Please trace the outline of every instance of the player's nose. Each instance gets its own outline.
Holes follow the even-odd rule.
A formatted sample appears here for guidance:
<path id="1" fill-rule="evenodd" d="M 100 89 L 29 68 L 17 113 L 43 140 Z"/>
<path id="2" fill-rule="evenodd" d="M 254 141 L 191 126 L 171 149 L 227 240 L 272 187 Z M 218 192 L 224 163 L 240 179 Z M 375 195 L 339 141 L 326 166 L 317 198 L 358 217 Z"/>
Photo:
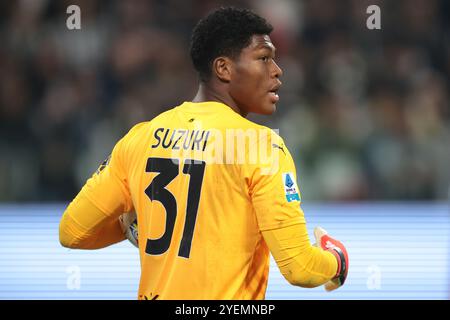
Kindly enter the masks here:
<path id="1" fill-rule="evenodd" d="M 273 62 L 274 68 L 273 73 L 274 77 L 278 78 L 282 76 L 283 75 L 283 71 L 282 70 L 274 60 Z"/>

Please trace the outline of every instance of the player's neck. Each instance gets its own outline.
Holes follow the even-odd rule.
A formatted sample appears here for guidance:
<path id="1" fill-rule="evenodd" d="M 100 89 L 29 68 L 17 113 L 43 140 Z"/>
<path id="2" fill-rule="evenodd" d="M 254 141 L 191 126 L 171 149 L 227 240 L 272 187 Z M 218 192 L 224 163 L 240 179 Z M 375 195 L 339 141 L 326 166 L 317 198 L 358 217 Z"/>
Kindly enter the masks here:
<path id="1" fill-rule="evenodd" d="M 204 84 L 200 84 L 196 95 L 192 101 L 197 103 L 201 102 L 214 101 L 222 103 L 228 106 L 233 110 L 241 115 L 241 116 L 246 117 L 248 113 L 245 113 L 239 108 L 231 97 L 227 94 L 223 94 Z"/>

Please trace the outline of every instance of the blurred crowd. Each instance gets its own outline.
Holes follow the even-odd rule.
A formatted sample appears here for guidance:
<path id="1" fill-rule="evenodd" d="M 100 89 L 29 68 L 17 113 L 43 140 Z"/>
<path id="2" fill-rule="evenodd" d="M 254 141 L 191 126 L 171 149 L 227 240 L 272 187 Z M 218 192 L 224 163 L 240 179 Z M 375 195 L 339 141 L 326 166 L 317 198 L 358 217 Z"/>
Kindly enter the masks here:
<path id="1" fill-rule="evenodd" d="M 280 131 L 295 160 L 304 201 L 405 200 L 443 200 L 448 198 L 450 179 L 450 109 L 449 105 L 450 45 L 450 2 L 443 0 L 398 0 L 382 1 L 348 0 L 342 1 L 326 0 L 180 1 L 176 0 L 78 1 L 19 0 L 0 2 L 0 202 L 67 201 L 73 198 L 87 179 L 110 153 L 115 143 L 135 124 L 152 118 L 163 111 L 193 98 L 198 84 L 188 53 L 190 33 L 196 22 L 211 10 L 225 4 L 252 8 L 270 21 L 275 28 L 271 38 L 277 48 L 277 61 L 284 71 L 277 113 L 273 117 L 251 116 L 250 119 Z M 366 8 L 373 3 L 381 7 L 381 30 L 368 30 Z M 81 30 L 68 30 L 66 7 L 76 3 L 81 9 Z"/>

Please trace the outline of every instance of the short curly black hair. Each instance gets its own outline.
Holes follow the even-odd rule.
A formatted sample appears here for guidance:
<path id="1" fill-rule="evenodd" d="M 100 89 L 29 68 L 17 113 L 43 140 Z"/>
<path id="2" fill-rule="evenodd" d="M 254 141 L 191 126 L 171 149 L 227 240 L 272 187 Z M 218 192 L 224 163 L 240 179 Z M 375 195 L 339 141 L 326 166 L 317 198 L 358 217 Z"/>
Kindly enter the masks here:
<path id="1" fill-rule="evenodd" d="M 220 56 L 227 56 L 233 58 L 238 57 L 242 49 L 249 46 L 252 36 L 256 34 L 261 35 L 270 34 L 273 28 L 267 21 L 250 10 L 232 7 L 221 7 L 200 20 L 194 28 L 192 33 L 190 47 L 190 53 L 191 59 L 195 68 L 199 73 L 200 81 L 207 82 L 211 75 L 212 63 L 214 59 Z"/>

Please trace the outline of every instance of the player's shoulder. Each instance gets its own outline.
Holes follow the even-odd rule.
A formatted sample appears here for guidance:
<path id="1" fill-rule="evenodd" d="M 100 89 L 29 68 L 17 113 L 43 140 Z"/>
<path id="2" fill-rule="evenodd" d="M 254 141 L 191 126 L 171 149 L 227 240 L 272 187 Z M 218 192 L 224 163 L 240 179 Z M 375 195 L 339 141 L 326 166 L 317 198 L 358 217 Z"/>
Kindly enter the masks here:
<path id="1" fill-rule="evenodd" d="M 137 136 L 143 135 L 141 134 L 147 135 L 149 131 L 154 125 L 167 120 L 168 117 L 173 113 L 174 109 L 174 108 L 168 110 L 161 113 L 152 119 L 147 121 L 141 122 L 134 125 L 128 132 L 124 138 L 128 140 L 132 140 Z"/>
<path id="2" fill-rule="evenodd" d="M 245 129 L 249 130 L 248 129 L 260 131 L 266 134 L 274 134 L 278 136 L 279 136 L 275 129 L 274 130 L 266 126 L 259 124 L 240 115 L 234 112 L 233 122 L 233 126 L 238 128 Z"/>
<path id="3" fill-rule="evenodd" d="M 246 126 L 246 128 L 252 130 L 256 130 L 258 134 L 259 139 L 257 140 L 261 141 L 265 141 L 269 140 L 275 143 L 279 143 L 284 144 L 284 140 L 283 139 L 280 135 L 278 130 L 269 128 L 269 127 L 259 124 L 247 119 L 243 118 L 243 122 Z"/>
<path id="4" fill-rule="evenodd" d="M 284 139 L 280 135 L 278 130 L 270 128 L 264 125 L 259 124 L 245 118 L 241 118 L 241 128 L 236 134 L 239 138 L 242 134 L 246 139 L 248 138 L 250 139 L 245 141 L 251 143 L 248 147 L 248 152 L 258 150 L 256 154 L 270 154 L 273 156 L 279 153 L 274 153 L 268 150 L 276 150 L 283 153 L 285 156 L 290 154 L 285 144 Z M 261 153 L 261 150 L 266 150 L 266 153 Z"/>
<path id="5" fill-rule="evenodd" d="M 162 121 L 158 121 L 158 120 L 165 117 L 172 112 L 173 108 L 160 114 L 151 120 L 140 122 L 134 125 L 122 138 L 117 144 L 118 152 L 124 154 L 133 155 L 137 154 L 143 150 L 148 142 L 149 136 L 152 136 L 148 134 L 154 130 L 154 128 Z"/>
<path id="6" fill-rule="evenodd" d="M 144 121 L 146 122 L 141 122 L 134 125 L 123 138 L 122 140 L 126 143 L 128 143 L 135 139 L 137 137 L 143 132 L 147 129 L 145 128 L 148 127 L 150 125 L 151 121 Z"/>

